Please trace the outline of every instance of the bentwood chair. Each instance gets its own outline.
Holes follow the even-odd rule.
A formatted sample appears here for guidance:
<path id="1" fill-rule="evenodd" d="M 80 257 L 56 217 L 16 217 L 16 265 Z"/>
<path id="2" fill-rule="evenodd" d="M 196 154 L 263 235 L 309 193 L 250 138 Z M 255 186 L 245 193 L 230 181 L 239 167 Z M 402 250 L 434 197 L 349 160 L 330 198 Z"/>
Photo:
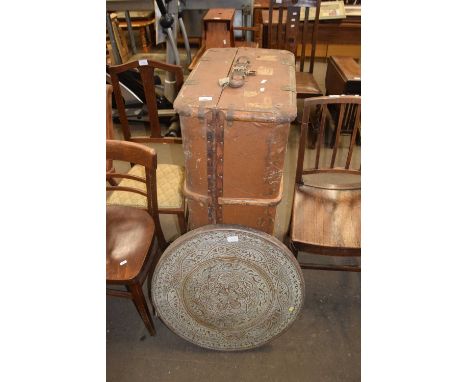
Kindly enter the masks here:
<path id="1" fill-rule="evenodd" d="M 304 112 L 302 121 L 295 184 L 293 207 L 289 235 L 290 247 L 297 257 L 298 250 L 326 256 L 348 256 L 357 261 L 361 254 L 360 241 L 361 189 L 360 182 L 361 169 L 360 162 L 360 147 L 356 145 L 356 139 L 360 130 L 361 96 L 330 96 L 304 99 Z M 328 148 L 324 140 L 325 121 L 330 118 L 329 106 L 338 105 L 339 113 L 333 148 Z M 313 108 L 318 108 L 319 122 L 318 140 L 315 150 L 305 150 L 310 121 L 310 113 Z M 360 271 L 360 265 L 313 264 L 299 262 L 302 268 L 331 270 Z M 351 133 L 348 143 L 340 133 L 346 114 L 350 108 L 354 110 Z M 308 169 L 304 163 L 313 165 Z"/>
<path id="2" fill-rule="evenodd" d="M 155 150 L 142 145 L 130 142 L 106 140 L 106 159 L 130 162 L 138 164 L 144 169 L 145 177 L 141 177 L 113 172 L 106 174 L 106 178 L 118 178 L 131 179 L 144 185 L 144 190 L 119 185 L 113 186 L 107 186 L 107 191 L 113 192 L 120 189 L 139 194 L 145 197 L 148 205 L 146 210 L 125 206 L 107 206 L 106 211 L 106 272 L 107 294 L 111 296 L 123 297 L 132 299 L 146 327 L 151 335 L 155 335 L 155 329 L 143 291 L 142 287 L 149 274 L 153 272 L 158 258 L 167 245 L 159 222 L 156 180 L 157 157 Z M 124 286 L 126 290 L 115 289 L 116 285 Z"/>
<path id="3" fill-rule="evenodd" d="M 299 61 L 299 71 L 296 71 L 296 89 L 298 98 L 314 97 L 324 95 L 313 75 L 317 43 L 321 0 L 286 0 L 280 1 L 274 0 L 270 0 L 269 8 L 268 12 L 263 13 L 268 14 L 267 25 L 267 47 L 271 49 L 283 49 L 288 50 L 295 54 L 296 62 Z M 309 66 L 307 71 L 305 63 L 307 57 L 310 57 Z"/>
<path id="4" fill-rule="evenodd" d="M 140 143 L 174 143 L 179 144 L 183 141 L 178 137 L 162 137 L 156 98 L 154 78 L 154 69 L 159 68 L 174 73 L 176 81 L 176 91 L 180 91 L 183 81 L 182 69 L 178 66 L 149 60 L 140 60 L 109 67 L 109 72 L 113 88 L 124 139 L 128 141 Z M 185 200 L 182 193 L 185 176 L 185 171 L 183 167 L 172 164 L 159 164 L 157 169 L 158 205 L 160 214 L 176 214 L 178 221 L 179 229 L 182 234 L 186 232 Z M 127 117 L 127 112 L 119 84 L 118 75 L 130 69 L 136 69 L 141 77 L 143 85 L 150 126 L 150 133 L 146 136 L 133 136 Z M 142 208 L 146 208 L 146 199 L 140 195 L 119 191 L 109 195 L 107 203 L 113 205 L 124 205 Z M 144 170 L 142 166 L 134 165 L 130 170 L 128 174 L 132 176 L 144 176 Z M 132 177 L 121 181 L 120 186 L 142 188 L 142 184 L 135 183 Z"/>

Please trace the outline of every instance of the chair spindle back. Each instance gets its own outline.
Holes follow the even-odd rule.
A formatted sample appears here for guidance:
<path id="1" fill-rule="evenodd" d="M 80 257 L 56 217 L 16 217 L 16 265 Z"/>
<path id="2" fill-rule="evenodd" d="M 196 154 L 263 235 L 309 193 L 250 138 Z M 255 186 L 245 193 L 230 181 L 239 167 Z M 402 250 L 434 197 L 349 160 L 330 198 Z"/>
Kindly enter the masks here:
<path id="1" fill-rule="evenodd" d="M 307 174 L 330 173 L 344 173 L 360 175 L 362 168 L 354 169 L 350 167 L 357 136 L 360 132 L 361 96 L 328 96 L 326 97 L 316 97 L 305 99 L 304 104 L 303 119 L 302 119 L 296 175 L 296 183 L 303 183 L 302 176 Z M 337 105 L 339 110 L 338 113 L 338 120 L 335 132 L 333 147 L 330 162 L 324 164 L 321 160 L 321 155 L 326 149 L 322 147 L 322 143 L 325 143 L 325 129 L 327 120 L 331 120 L 330 105 Z M 311 111 L 314 106 L 316 109 L 316 121 L 318 125 L 318 135 L 316 147 L 315 158 L 313 167 L 304 169 L 304 161 L 306 144 L 311 123 Z M 347 151 L 345 164 L 341 167 L 337 166 L 337 154 L 339 150 L 340 139 L 342 138 L 344 124 L 349 129 L 350 137 L 350 141 Z"/>
<path id="2" fill-rule="evenodd" d="M 310 63 L 308 72 L 313 73 L 317 41 L 321 0 L 284 0 L 280 3 L 275 0 L 270 0 L 268 16 L 268 48 L 273 49 L 285 49 L 290 51 L 295 54 L 296 60 L 300 60 L 300 71 L 303 72 L 307 55 L 306 46 L 309 40 L 311 41 Z M 311 31 L 309 17 L 314 11 L 314 17 Z M 305 14 L 302 17 L 302 8 Z M 312 39 L 308 40 L 311 33 Z M 300 44 L 300 52 L 297 51 Z"/>

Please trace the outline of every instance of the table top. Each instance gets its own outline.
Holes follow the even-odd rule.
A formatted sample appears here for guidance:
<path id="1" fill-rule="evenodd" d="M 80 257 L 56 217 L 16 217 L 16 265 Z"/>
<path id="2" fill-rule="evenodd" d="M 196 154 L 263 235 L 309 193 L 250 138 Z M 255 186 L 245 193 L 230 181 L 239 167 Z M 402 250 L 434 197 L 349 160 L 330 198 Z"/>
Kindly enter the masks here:
<path id="1" fill-rule="evenodd" d="M 205 348 L 227 351 L 244 350 L 261 346 L 285 331 L 297 318 L 302 307 L 304 299 L 304 282 L 301 270 L 295 258 L 285 245 L 275 238 L 265 233 L 241 226 L 223 225 L 210 225 L 191 231 L 175 240 L 164 253 L 159 261 L 152 280 L 151 288 L 153 299 L 159 316 L 174 332 L 190 342 Z"/>

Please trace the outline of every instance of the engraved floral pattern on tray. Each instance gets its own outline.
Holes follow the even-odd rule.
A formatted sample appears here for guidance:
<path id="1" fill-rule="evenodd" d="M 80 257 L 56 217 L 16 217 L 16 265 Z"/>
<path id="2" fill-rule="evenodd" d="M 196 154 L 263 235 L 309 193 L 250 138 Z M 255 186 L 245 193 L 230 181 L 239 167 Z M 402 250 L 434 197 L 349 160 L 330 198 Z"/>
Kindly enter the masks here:
<path id="1" fill-rule="evenodd" d="M 160 318 L 177 334 L 185 339 L 202 347 L 219 350 L 243 350 L 263 345 L 287 329 L 297 317 L 303 304 L 304 294 L 304 284 L 302 274 L 296 260 L 287 248 L 275 238 L 260 232 L 242 227 L 220 225 L 204 227 L 192 231 L 175 241 L 165 252 L 158 263 L 152 282 L 152 297 Z M 228 238 L 236 237 L 236 241 L 230 242 Z"/>

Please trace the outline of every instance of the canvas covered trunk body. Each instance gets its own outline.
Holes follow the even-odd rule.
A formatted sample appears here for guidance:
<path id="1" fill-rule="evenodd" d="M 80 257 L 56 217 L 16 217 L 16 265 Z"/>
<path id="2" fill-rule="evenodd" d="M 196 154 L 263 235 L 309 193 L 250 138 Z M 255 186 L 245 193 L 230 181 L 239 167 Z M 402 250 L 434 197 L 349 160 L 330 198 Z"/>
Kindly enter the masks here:
<path id="1" fill-rule="evenodd" d="M 180 116 L 186 172 L 186 183 L 184 189 L 189 212 L 189 227 L 192 229 L 209 224 L 240 224 L 272 234 L 275 220 L 276 208 L 282 197 L 282 177 L 290 123 L 296 118 L 295 63 L 294 55 L 288 51 L 250 48 L 221 48 L 207 50 L 185 83 L 174 103 L 174 107 Z M 219 80 L 228 77 L 236 63 L 249 61 L 248 70 L 256 73 L 246 76 L 243 85 L 237 88 L 220 86 Z"/>

